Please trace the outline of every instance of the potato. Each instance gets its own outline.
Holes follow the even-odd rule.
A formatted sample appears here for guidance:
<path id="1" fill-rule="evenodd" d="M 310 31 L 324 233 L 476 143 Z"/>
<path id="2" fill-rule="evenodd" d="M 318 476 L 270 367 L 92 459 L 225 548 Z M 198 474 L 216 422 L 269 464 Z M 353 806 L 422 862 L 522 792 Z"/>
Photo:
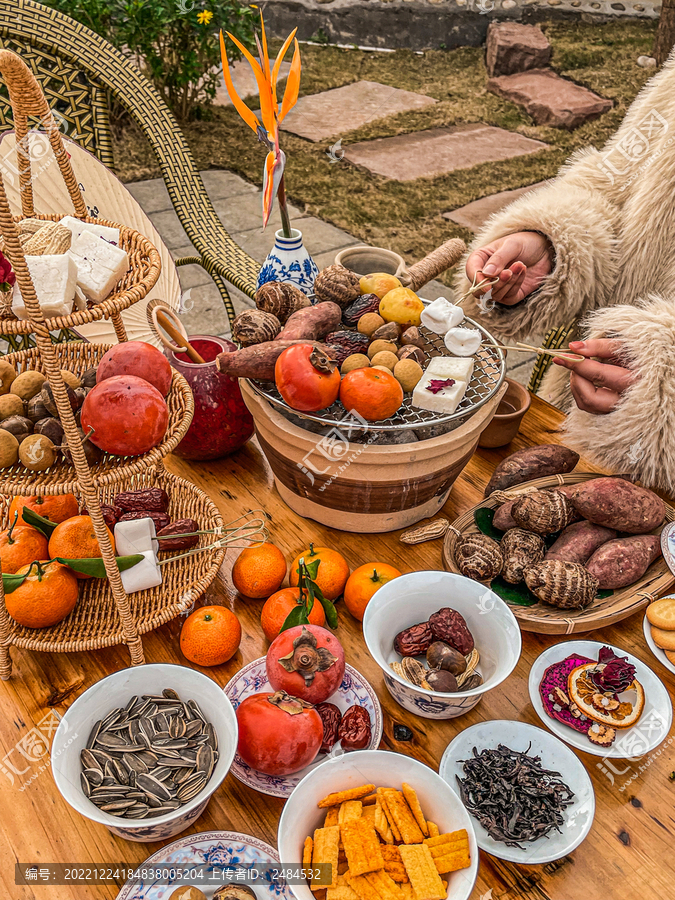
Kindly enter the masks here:
<path id="1" fill-rule="evenodd" d="M 548 444 L 525 449 L 515 452 L 501 462 L 495 470 L 485 490 L 484 496 L 488 497 L 494 490 L 505 490 L 516 485 L 541 477 L 572 472 L 579 459 L 579 454 L 562 445 Z"/>
<path id="2" fill-rule="evenodd" d="M 11 391 L 25 401 L 29 400 L 41 391 L 46 377 L 43 373 L 35 370 L 27 370 L 18 375 L 12 384 Z"/>
<path id="3" fill-rule="evenodd" d="M 0 395 L 0 421 L 15 415 L 24 416 L 24 404 L 22 398 L 13 393 Z"/>
<path id="4" fill-rule="evenodd" d="M 617 537 L 617 531 L 586 521 L 580 521 L 567 526 L 547 552 L 544 558 L 546 560 L 557 559 L 581 564 L 585 564 L 598 548 Z"/>
<path id="5" fill-rule="evenodd" d="M 634 583 L 644 575 L 652 562 L 661 555 L 660 535 L 637 535 L 630 537 L 610 540 L 595 551 L 586 564 L 586 569 L 598 580 L 600 589 L 618 589 Z"/>
<path id="6" fill-rule="evenodd" d="M 651 491 L 618 477 L 595 478 L 585 483 L 570 499 L 577 512 L 588 521 L 629 534 L 644 535 L 661 524 L 665 516 L 665 506 L 663 501 Z"/>

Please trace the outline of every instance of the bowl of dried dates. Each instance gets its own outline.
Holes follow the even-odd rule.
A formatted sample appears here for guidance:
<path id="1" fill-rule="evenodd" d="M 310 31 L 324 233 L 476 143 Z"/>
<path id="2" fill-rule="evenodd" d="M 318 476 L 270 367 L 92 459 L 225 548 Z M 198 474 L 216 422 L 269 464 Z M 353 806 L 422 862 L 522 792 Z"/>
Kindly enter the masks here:
<path id="1" fill-rule="evenodd" d="M 485 586 L 461 575 L 437 571 L 421 571 L 402 576 L 381 587 L 367 606 L 363 624 L 364 637 L 370 653 L 383 671 L 385 684 L 393 698 L 404 708 L 422 717 L 438 719 L 454 718 L 467 712 L 479 702 L 482 696 L 505 680 L 515 668 L 521 652 L 521 635 L 516 619 L 506 603 Z"/>

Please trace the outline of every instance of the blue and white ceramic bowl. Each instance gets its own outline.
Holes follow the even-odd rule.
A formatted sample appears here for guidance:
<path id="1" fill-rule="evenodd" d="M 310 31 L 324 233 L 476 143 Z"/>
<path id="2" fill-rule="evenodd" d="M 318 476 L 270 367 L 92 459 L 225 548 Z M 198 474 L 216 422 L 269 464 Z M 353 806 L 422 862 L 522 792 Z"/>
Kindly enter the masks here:
<path id="1" fill-rule="evenodd" d="M 223 695 L 222 688 L 209 677 L 188 667 L 165 664 L 149 664 L 121 670 L 99 681 L 82 694 L 69 708 L 62 719 L 55 735 L 51 752 L 51 766 L 56 784 L 63 798 L 78 812 L 87 818 L 104 825 L 114 834 L 127 840 L 146 842 L 165 840 L 185 830 L 202 814 L 212 795 L 224 780 L 231 766 L 238 740 L 238 726 L 233 707 Z M 94 723 L 116 707 L 124 707 L 133 695 L 160 694 L 166 688 L 173 688 L 182 700 L 195 699 L 217 733 L 219 758 L 210 780 L 199 794 L 179 809 L 155 818 L 135 820 L 114 816 L 99 809 L 84 794 L 80 786 L 80 752 L 85 746 Z"/>
<path id="2" fill-rule="evenodd" d="M 521 653 L 521 633 L 513 613 L 497 595 L 480 583 L 456 574 L 438 571 L 422 571 L 401 576 L 383 585 L 367 605 L 363 623 L 364 638 L 371 654 L 382 670 L 387 689 L 399 705 L 418 716 L 435 719 L 448 719 L 462 715 L 472 709 L 485 694 L 503 682 L 515 668 Z M 390 664 L 402 659 L 394 648 L 394 639 L 399 632 L 415 624 L 426 621 L 434 613 L 445 606 L 460 613 L 465 619 L 480 657 L 477 671 L 482 675 L 483 684 L 471 690 L 452 693 L 435 692 L 409 683 L 393 671 Z"/>
<path id="3" fill-rule="evenodd" d="M 372 731 L 370 744 L 367 749 L 377 749 L 382 736 L 383 724 L 381 707 L 375 691 L 364 677 L 347 663 L 344 676 L 339 688 L 327 701 L 336 705 L 343 713 L 351 706 L 356 705 L 364 707 L 370 715 Z M 233 775 L 243 783 L 262 793 L 286 799 L 307 774 L 330 758 L 330 754 L 320 753 L 314 762 L 299 772 L 286 776 L 270 776 L 251 768 L 236 754 L 231 769 Z M 263 657 L 244 666 L 225 687 L 225 692 L 235 710 L 244 699 L 253 694 L 273 690 L 266 676 L 266 659 Z"/>
<path id="4" fill-rule="evenodd" d="M 279 864 L 279 855 L 273 847 L 248 835 L 229 832 L 208 832 L 189 835 L 159 850 L 137 867 L 141 874 L 144 870 L 149 874 L 138 879 L 131 879 L 123 886 L 116 900 L 169 900 L 177 885 L 192 883 L 210 899 L 218 886 L 225 883 L 222 879 L 222 870 L 231 867 L 239 869 L 254 867 L 261 871 L 268 866 L 272 869 Z M 256 894 L 258 900 L 291 900 L 292 894 L 284 882 L 261 881 L 247 882 Z M 190 882 L 189 873 L 195 869 L 204 874 Z M 178 872 L 188 872 L 188 880 L 178 881 Z M 158 869 L 160 878 L 156 877 Z"/>

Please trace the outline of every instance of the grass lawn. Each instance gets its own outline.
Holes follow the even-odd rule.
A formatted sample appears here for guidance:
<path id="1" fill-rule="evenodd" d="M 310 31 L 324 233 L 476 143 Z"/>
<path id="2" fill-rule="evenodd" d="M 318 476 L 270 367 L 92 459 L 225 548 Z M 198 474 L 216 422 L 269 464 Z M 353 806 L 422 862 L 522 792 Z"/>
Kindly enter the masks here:
<path id="1" fill-rule="evenodd" d="M 487 92 L 483 48 L 427 51 L 421 56 L 403 50 L 388 54 L 303 45 L 302 94 L 311 94 L 364 79 L 418 92 L 440 101 L 432 107 L 395 116 L 350 132 L 346 123 L 341 134 L 343 147 L 357 141 L 424 130 L 432 127 L 478 122 L 498 126 L 548 143 L 550 148 L 525 157 L 480 165 L 448 175 L 402 183 L 372 175 L 348 163 L 331 164 L 326 152 L 333 140 L 316 143 L 282 132 L 282 145 L 287 155 L 286 180 L 291 202 L 370 243 L 397 251 L 411 263 L 453 236 L 471 239 L 473 233 L 442 218 L 442 213 L 484 196 L 551 178 L 573 150 L 590 143 L 600 147 L 620 124 L 626 110 L 651 73 L 635 65 L 638 55 L 650 54 L 656 23 L 622 21 L 604 25 L 550 21 L 542 26 L 553 47 L 552 66 L 556 71 L 612 100 L 615 106 L 605 115 L 573 132 L 533 125 L 528 116 L 512 104 Z M 232 170 L 260 186 L 264 150 L 231 107 L 214 107 L 203 120 L 191 122 L 185 133 L 199 169 L 220 168 Z M 123 129 L 115 146 L 116 170 L 124 182 L 158 176 L 159 170 L 141 133 L 132 126 Z M 257 109 L 257 98 L 250 99 L 249 106 Z"/>

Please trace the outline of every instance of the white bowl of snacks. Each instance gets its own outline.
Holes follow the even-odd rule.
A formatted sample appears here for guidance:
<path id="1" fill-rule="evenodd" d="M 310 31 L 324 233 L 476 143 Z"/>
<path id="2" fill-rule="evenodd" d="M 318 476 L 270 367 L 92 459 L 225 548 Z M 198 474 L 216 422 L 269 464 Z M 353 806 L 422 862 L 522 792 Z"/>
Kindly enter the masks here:
<path id="1" fill-rule="evenodd" d="M 129 841 L 162 841 L 187 829 L 203 812 L 210 798 L 228 773 L 236 750 L 238 731 L 234 709 L 217 682 L 192 668 L 163 664 L 150 664 L 118 671 L 93 685 L 72 704 L 61 721 L 52 745 L 51 762 L 56 785 L 67 803 L 85 817 L 105 825 L 111 832 Z"/>
<path id="2" fill-rule="evenodd" d="M 363 624 L 364 637 L 370 653 L 383 671 L 385 684 L 393 698 L 404 708 L 422 717 L 438 719 L 452 718 L 466 713 L 478 703 L 483 695 L 504 681 L 516 667 L 521 651 L 521 635 L 516 619 L 506 603 L 484 585 L 459 575 L 440 571 L 422 571 L 401 576 L 386 584 L 377 591 L 367 606 Z"/>
<path id="3" fill-rule="evenodd" d="M 400 888 L 410 897 L 410 889 L 429 900 L 467 900 L 475 883 L 478 865 L 478 851 L 473 825 L 457 794 L 428 766 L 402 754 L 379 751 L 358 751 L 336 758 L 314 770 L 301 781 L 285 805 L 279 822 L 278 845 L 282 867 L 302 861 L 304 869 L 316 870 L 319 866 L 331 864 L 334 883 L 352 888 L 361 900 L 376 892 L 383 898 L 400 898 Z M 292 883 L 290 887 L 298 900 L 314 900 L 307 883 Z M 395 846 L 395 828 L 404 842 Z M 340 839 L 344 847 L 344 855 L 339 854 Z M 343 874 L 349 867 L 350 881 Z M 339 816 L 342 828 L 336 827 Z"/>

